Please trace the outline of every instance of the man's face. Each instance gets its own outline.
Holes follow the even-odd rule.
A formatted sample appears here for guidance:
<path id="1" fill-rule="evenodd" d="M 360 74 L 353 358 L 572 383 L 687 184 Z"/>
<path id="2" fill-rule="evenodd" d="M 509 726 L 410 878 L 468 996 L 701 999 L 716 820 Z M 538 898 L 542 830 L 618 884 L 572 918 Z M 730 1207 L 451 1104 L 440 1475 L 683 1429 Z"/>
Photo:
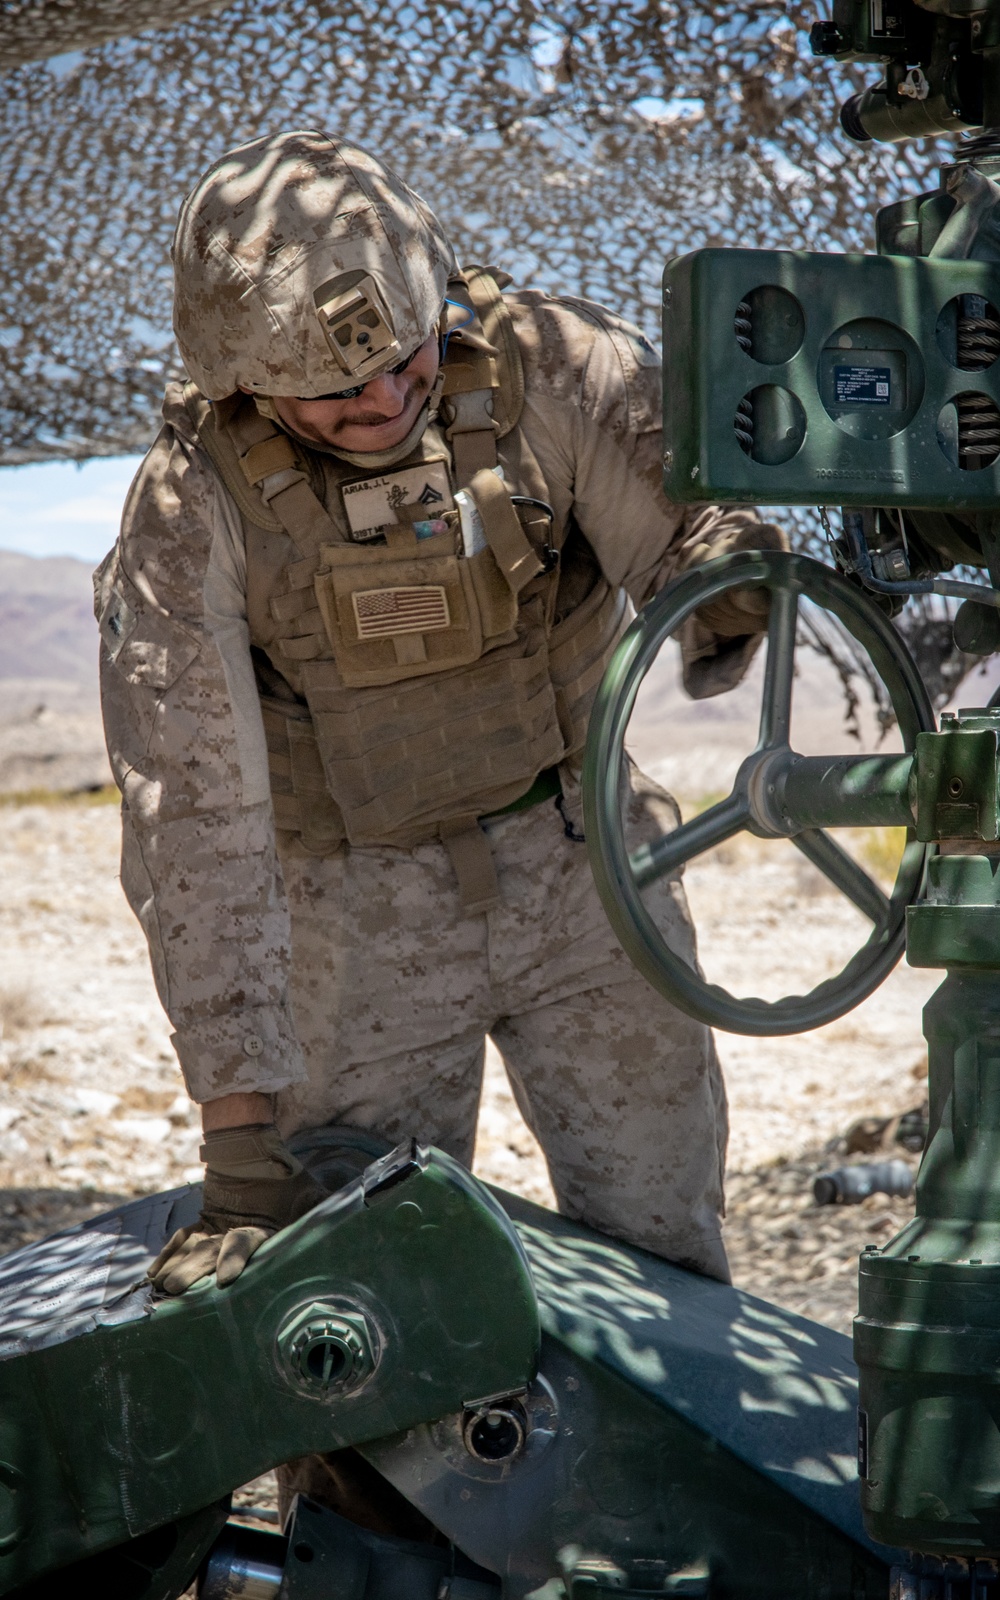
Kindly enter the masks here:
<path id="1" fill-rule="evenodd" d="M 313 399 L 274 397 L 272 402 L 281 421 L 294 432 L 304 438 L 355 453 L 377 452 L 390 449 L 401 443 L 413 427 L 436 378 L 439 366 L 438 336 L 432 332 L 401 372 L 381 374 L 365 384 L 361 393 L 353 398 L 336 397 Z"/>

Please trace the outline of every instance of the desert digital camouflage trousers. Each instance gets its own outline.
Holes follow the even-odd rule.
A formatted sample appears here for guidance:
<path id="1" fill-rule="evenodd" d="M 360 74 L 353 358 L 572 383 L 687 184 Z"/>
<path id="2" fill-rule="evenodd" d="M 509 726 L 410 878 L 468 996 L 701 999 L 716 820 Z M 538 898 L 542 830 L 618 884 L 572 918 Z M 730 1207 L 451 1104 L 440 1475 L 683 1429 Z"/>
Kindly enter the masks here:
<path id="1" fill-rule="evenodd" d="M 278 1095 L 278 1118 L 285 1135 L 328 1121 L 377 1131 L 394 1142 L 413 1134 L 471 1165 L 487 1033 L 502 1056 L 519 1108 L 545 1153 L 560 1210 L 605 1232 L 714 1277 L 729 1279 L 719 1228 L 727 1121 L 724 1089 L 710 1030 L 669 1006 L 639 977 L 616 942 L 596 893 L 584 843 L 578 790 L 565 782 L 562 812 L 553 800 L 485 825 L 493 851 L 503 905 L 486 915 L 462 915 L 452 866 L 443 846 L 353 849 L 325 859 L 308 854 L 292 836 L 282 839 L 281 856 L 292 921 L 292 1010 L 309 1077 Z M 663 791 L 633 772 L 628 818 L 631 844 L 675 826 L 677 812 Z M 675 949 L 692 959 L 694 939 L 682 886 L 673 878 L 652 889 L 646 902 Z"/>

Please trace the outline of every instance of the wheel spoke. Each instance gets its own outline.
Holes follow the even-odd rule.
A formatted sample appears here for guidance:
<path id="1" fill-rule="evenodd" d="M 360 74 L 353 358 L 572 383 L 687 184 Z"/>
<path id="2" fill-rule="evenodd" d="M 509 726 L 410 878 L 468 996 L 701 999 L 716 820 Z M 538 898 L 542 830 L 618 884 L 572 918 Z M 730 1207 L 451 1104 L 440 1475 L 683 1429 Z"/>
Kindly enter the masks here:
<path id="1" fill-rule="evenodd" d="M 645 844 L 629 855 L 629 863 L 638 888 L 643 889 L 691 859 L 739 832 L 751 819 L 746 799 L 734 793 L 689 822 L 683 823 L 675 830 L 650 844 Z"/>
<path id="2" fill-rule="evenodd" d="M 888 924 L 890 908 L 889 898 L 851 856 L 820 829 L 806 829 L 792 836 L 792 843 L 880 930 Z"/>
<path id="3" fill-rule="evenodd" d="M 758 749 L 766 749 L 788 744 L 790 727 L 795 645 L 798 607 L 798 592 L 790 583 L 772 589 L 766 661 L 758 744 Z"/>

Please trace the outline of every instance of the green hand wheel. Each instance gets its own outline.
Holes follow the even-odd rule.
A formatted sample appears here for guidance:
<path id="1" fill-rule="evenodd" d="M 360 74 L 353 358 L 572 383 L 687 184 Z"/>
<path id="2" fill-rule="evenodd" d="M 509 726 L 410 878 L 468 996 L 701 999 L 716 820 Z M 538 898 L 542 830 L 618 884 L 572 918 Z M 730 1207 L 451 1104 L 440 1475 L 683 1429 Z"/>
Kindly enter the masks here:
<path id="1" fill-rule="evenodd" d="M 723 557 L 690 571 L 665 588 L 643 611 L 622 639 L 602 682 L 591 720 L 583 780 L 587 840 L 596 883 L 610 921 L 627 955 L 656 989 L 685 1012 L 724 1031 L 753 1035 L 789 1034 L 819 1027 L 855 1007 L 883 981 L 903 953 L 906 908 L 922 891 L 925 849 L 909 832 L 892 892 L 888 895 L 824 829 L 828 827 L 912 826 L 911 755 L 802 757 L 789 744 L 798 607 L 802 597 L 833 614 L 865 650 L 888 692 L 906 752 L 912 752 L 917 733 L 935 728 L 933 712 L 920 675 L 900 636 L 876 604 L 837 572 L 805 556 L 776 552 L 746 552 Z M 730 796 L 651 844 L 628 851 L 619 799 L 627 728 L 640 686 L 663 646 L 695 610 L 735 586 L 762 586 L 772 593 L 758 743 L 741 765 Z M 707 850 L 744 830 L 765 838 L 787 837 L 872 923 L 871 935 L 840 972 L 804 995 L 790 995 L 774 1002 L 733 995 L 709 981 L 669 947 L 643 903 L 643 889 Z"/>

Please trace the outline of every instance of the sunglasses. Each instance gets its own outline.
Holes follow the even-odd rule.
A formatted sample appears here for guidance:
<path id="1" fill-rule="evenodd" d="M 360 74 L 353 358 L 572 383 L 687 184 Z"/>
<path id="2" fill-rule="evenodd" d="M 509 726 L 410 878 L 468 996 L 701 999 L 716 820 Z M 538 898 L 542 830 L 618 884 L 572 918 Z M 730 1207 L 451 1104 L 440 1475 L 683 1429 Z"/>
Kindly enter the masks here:
<path id="1" fill-rule="evenodd" d="M 364 384 L 353 386 L 333 393 L 312 397 L 296 397 L 302 401 L 308 403 L 327 400 L 346 400 L 356 398 L 360 396 L 369 383 L 374 381 L 378 378 L 390 375 L 400 375 L 409 367 L 418 351 L 414 351 L 396 366 L 384 369 Z"/>

